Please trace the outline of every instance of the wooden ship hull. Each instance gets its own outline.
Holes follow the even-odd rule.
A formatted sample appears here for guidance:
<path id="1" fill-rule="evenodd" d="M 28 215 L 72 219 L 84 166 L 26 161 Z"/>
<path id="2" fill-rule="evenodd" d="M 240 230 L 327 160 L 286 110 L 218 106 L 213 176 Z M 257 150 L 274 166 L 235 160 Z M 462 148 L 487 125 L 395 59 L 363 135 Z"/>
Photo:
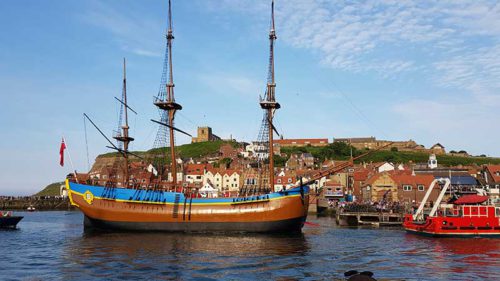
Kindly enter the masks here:
<path id="1" fill-rule="evenodd" d="M 85 215 L 84 224 L 86 228 L 109 230 L 144 231 L 193 232 L 297 232 L 301 230 L 307 217 L 309 201 L 309 186 L 299 187 L 281 192 L 243 197 L 224 198 L 198 198 L 186 197 L 183 193 L 122 188 L 110 188 L 80 184 L 68 181 L 66 183 L 71 204 L 80 209 Z"/>

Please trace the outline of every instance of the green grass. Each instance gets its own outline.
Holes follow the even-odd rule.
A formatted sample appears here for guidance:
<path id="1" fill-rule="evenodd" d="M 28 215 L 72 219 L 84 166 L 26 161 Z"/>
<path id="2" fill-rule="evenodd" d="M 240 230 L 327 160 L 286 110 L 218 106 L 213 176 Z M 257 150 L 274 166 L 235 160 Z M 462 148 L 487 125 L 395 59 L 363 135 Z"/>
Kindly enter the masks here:
<path id="1" fill-rule="evenodd" d="M 218 140 L 220 141 L 203 142 L 188 144 L 181 145 L 176 147 L 176 153 L 179 157 L 186 158 L 200 158 L 210 156 L 216 156 L 218 153 L 221 146 L 225 144 L 229 144 L 236 148 L 240 145 L 234 141 L 226 141 Z M 145 158 L 149 158 L 156 157 L 164 155 L 169 161 L 170 157 L 169 147 L 165 148 L 159 148 L 153 149 L 146 151 L 134 151 L 133 153 Z M 120 155 L 119 153 L 113 152 L 100 155 L 97 157 L 115 157 Z"/>
<path id="2" fill-rule="evenodd" d="M 57 183 L 52 183 L 47 186 L 42 190 L 39 192 L 34 195 L 36 196 L 59 196 L 60 194 L 60 186 L 65 183 L 63 182 L 55 182 Z"/>
<path id="3" fill-rule="evenodd" d="M 281 153 L 286 153 L 288 158 L 293 153 L 301 153 L 308 152 L 321 161 L 326 159 L 343 160 L 349 159 L 351 154 L 351 148 L 349 145 L 342 143 L 334 143 L 324 147 L 315 147 L 311 146 L 301 147 L 287 147 L 281 148 Z M 377 151 L 360 159 L 358 162 L 382 162 L 386 161 L 396 163 L 409 163 L 410 161 L 414 163 L 426 163 L 430 154 L 418 152 L 409 152 L 387 151 Z M 478 164 L 476 165 L 489 164 L 500 164 L 500 158 L 484 157 L 465 157 L 446 155 L 437 155 L 437 159 L 439 164 L 447 166 L 455 166 L 460 164 L 465 165 Z M 352 152 L 353 156 L 357 156 L 367 151 L 358 150 L 352 147 Z"/>
<path id="4" fill-rule="evenodd" d="M 281 152 L 286 154 L 286 157 L 276 157 L 275 162 L 277 166 L 282 167 L 288 159 L 292 153 L 310 153 L 320 161 L 324 161 L 325 159 L 344 160 L 350 159 L 351 151 L 354 157 L 366 152 L 365 150 L 357 150 L 344 143 L 332 143 L 327 146 L 321 147 L 306 146 L 304 147 L 282 147 Z M 375 152 L 362 158 L 357 162 L 382 162 L 386 161 L 396 163 L 426 163 L 429 157 L 428 153 L 414 152 L 384 151 Z M 213 156 L 217 155 L 221 146 L 228 143 L 235 147 L 240 145 L 234 141 L 214 141 L 212 142 L 204 142 L 181 145 L 176 147 L 177 155 L 183 158 L 200 158 Z M 484 157 L 465 157 L 446 155 L 437 155 L 438 163 L 445 166 L 468 165 L 475 164 L 479 165 L 486 164 L 500 164 L 500 158 Z M 155 157 L 166 157 L 167 161 L 170 161 L 169 152 L 169 148 L 159 148 L 146 151 L 135 151 L 134 153 L 148 159 Z M 115 157 L 119 155 L 118 153 L 107 153 L 97 157 Z"/>

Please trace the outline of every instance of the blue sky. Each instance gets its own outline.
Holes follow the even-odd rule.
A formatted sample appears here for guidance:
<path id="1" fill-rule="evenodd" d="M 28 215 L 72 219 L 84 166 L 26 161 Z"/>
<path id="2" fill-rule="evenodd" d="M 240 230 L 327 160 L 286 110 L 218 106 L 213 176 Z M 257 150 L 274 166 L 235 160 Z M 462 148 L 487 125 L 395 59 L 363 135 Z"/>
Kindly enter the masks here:
<path id="1" fill-rule="evenodd" d="M 285 137 L 341 137 L 374 136 L 380 139 L 403 140 L 412 139 L 428 147 L 439 141 L 449 150 L 465 150 L 472 154 L 500 155 L 500 3 L 496 1 L 376 1 L 276 0 L 276 27 L 277 31 L 276 64 L 277 98 L 283 107 L 276 115 L 277 127 Z M 32 194 L 47 184 L 62 179 L 71 169 L 69 163 L 62 169 L 58 164 L 58 152 L 61 136 L 66 137 L 69 152 L 78 171 L 88 170 L 82 112 L 87 113 L 109 135 L 117 125 L 118 105 L 113 97 L 121 94 L 121 65 L 123 56 L 127 58 L 129 104 L 140 113 L 130 118 L 131 132 L 136 139 L 131 149 L 149 149 L 153 144 L 157 127 L 148 120 L 158 116 L 151 99 L 158 91 L 162 68 L 167 8 L 167 1 L 0 1 L 0 152 L 4 160 L 0 165 L 0 194 Z M 257 98 L 264 93 L 267 74 L 268 48 L 269 0 L 205 0 L 173 1 L 174 37 L 173 57 L 176 100 L 185 107 L 176 119 L 178 127 L 194 133 L 198 125 L 209 125 L 220 137 L 249 141 L 256 138 L 261 116 Z M 105 142 L 94 129 L 87 126 L 90 165 L 98 154 L 106 152 Z M 177 143 L 187 143 L 190 139 L 177 135 Z"/>

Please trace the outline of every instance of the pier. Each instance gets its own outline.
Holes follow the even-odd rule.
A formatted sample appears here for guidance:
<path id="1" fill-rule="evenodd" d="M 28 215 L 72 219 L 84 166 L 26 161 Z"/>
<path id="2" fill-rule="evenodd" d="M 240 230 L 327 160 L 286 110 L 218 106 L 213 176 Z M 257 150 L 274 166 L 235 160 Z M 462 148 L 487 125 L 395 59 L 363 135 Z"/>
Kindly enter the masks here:
<path id="1" fill-rule="evenodd" d="M 403 221 L 403 214 L 399 213 L 379 212 L 337 212 L 336 219 L 337 223 L 341 226 L 360 226 L 364 225 L 379 226 L 401 226 Z"/>
<path id="2" fill-rule="evenodd" d="M 22 197 L 4 196 L 0 196 L 0 210 L 26 210 L 31 207 L 38 211 L 63 210 L 71 210 L 75 209 L 71 206 L 67 197 L 45 196 L 30 196 Z"/>

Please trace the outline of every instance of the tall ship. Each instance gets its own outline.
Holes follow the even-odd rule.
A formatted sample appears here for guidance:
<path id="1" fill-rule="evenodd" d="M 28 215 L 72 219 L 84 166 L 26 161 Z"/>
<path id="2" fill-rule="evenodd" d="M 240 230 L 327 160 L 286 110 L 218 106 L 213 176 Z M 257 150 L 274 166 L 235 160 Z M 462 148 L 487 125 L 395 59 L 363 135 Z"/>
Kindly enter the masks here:
<path id="1" fill-rule="evenodd" d="M 440 237 L 500 237 L 500 207 L 495 205 L 488 196 L 473 194 L 464 195 L 451 202 L 442 204 L 443 198 L 451 184 L 449 179 L 436 179 L 432 183 L 415 213 L 405 215 L 403 225 L 404 229 L 408 232 L 425 236 Z M 437 186 L 442 186 L 440 193 L 430 212 L 425 213 L 424 208 L 432 191 Z"/>
<path id="2" fill-rule="evenodd" d="M 103 185 L 88 179 L 84 180 L 75 172 L 66 181 L 70 202 L 84 213 L 84 227 L 113 230 L 164 231 L 226 231 L 249 232 L 287 232 L 300 231 L 307 217 L 309 201 L 309 182 L 301 182 L 289 189 L 276 192 L 273 187 L 274 178 L 273 137 L 274 132 L 273 119 L 276 110 L 281 107 L 275 98 L 274 47 L 276 36 L 274 20 L 274 0 L 271 6 L 271 24 L 269 34 L 270 54 L 266 92 L 259 102 L 264 114 L 263 123 L 264 127 L 259 134 L 260 142 L 267 150 L 266 159 L 260 159 L 259 171 L 265 171 L 266 175 L 253 182 L 254 186 L 243 188 L 235 197 L 201 198 L 197 190 L 188 187 L 178 180 L 175 146 L 175 132 L 185 133 L 174 125 L 176 112 L 182 110 L 182 106 L 175 101 L 173 75 L 172 50 L 173 34 L 171 1 L 168 5 L 168 27 L 166 37 L 166 50 L 161 88 L 154 102 L 160 113 L 160 121 L 153 121 L 159 124 L 162 133 L 157 136 L 158 143 L 168 141 L 170 146 L 158 146 L 164 153 L 162 158 L 155 157 L 152 162 L 160 160 L 169 163 L 166 170 L 161 164 L 155 171 L 156 177 L 147 187 L 137 185 L 129 171 L 130 165 L 129 156 L 134 154 L 129 151 L 129 145 L 134 139 L 129 134 L 128 111 L 132 110 L 127 103 L 125 63 L 121 104 L 124 115 L 124 121 L 114 138 L 120 145 L 115 145 L 106 137 L 110 144 L 109 148 L 113 149 L 123 156 L 117 166 L 125 170 L 124 176 L 111 179 Z M 85 117 L 105 136 L 86 114 Z"/>

